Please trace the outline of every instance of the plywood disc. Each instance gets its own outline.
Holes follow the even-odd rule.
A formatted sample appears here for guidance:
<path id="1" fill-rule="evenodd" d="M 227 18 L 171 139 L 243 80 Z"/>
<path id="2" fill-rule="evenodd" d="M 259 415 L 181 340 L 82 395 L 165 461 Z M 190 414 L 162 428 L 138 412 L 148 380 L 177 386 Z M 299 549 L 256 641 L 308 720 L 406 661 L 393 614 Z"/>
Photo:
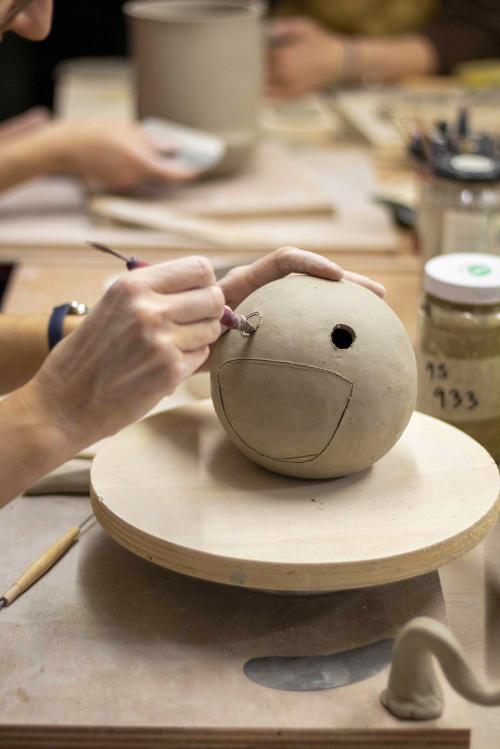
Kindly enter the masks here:
<path id="1" fill-rule="evenodd" d="M 420 575 L 457 558 L 479 543 L 495 523 L 498 510 L 498 470 L 486 451 L 464 433 L 436 419 L 416 413 L 397 445 L 370 469 L 344 478 L 325 481 L 307 481 L 273 474 L 251 462 L 230 443 L 215 416 L 211 402 L 205 401 L 156 415 L 121 432 L 96 455 L 91 474 L 93 508 L 101 524 L 114 539 L 133 552 L 160 565 L 202 579 L 262 590 L 309 592 L 331 591 L 381 584 Z"/>

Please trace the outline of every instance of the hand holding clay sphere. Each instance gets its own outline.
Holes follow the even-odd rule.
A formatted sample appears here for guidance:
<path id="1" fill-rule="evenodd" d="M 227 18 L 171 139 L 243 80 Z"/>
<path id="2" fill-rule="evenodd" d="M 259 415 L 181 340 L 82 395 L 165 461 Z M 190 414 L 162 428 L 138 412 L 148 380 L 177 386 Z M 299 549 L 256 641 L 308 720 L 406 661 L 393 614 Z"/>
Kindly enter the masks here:
<path id="1" fill-rule="evenodd" d="M 349 281 L 330 281 L 303 275 L 293 275 L 266 285 L 251 294 L 238 308 L 258 329 L 249 338 L 233 331 L 222 336 L 215 346 L 211 361 L 212 398 L 219 418 L 231 441 L 253 461 L 275 472 L 303 478 L 333 478 L 363 470 L 382 457 L 395 443 L 408 423 L 416 400 L 416 365 L 411 343 L 400 321 L 387 304 L 369 290 Z"/>

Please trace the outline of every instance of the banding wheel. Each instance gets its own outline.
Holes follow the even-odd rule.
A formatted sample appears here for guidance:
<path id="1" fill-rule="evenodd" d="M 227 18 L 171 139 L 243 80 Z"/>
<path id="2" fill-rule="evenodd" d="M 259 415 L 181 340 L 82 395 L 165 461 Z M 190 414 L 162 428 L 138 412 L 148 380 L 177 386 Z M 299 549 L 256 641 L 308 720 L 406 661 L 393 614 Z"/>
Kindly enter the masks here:
<path id="1" fill-rule="evenodd" d="M 100 523 L 113 538 L 134 553 L 164 567 L 205 580 L 268 591 L 314 593 L 371 586 L 414 577 L 433 570 L 467 552 L 484 538 L 498 517 L 498 470 L 487 452 L 467 435 L 441 421 L 416 412 L 398 443 L 371 468 L 344 478 L 328 480 L 301 480 L 272 473 L 251 462 L 230 443 L 208 400 L 153 416 L 120 432 L 98 453 L 91 471 L 92 506 Z"/>

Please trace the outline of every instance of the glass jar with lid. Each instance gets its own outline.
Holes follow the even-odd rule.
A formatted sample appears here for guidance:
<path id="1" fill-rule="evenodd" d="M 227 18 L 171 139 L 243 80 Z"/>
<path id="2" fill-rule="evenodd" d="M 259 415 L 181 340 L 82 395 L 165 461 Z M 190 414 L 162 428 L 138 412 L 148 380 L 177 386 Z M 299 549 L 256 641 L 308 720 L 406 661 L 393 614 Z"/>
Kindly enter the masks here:
<path id="1" fill-rule="evenodd" d="M 500 254 L 500 162 L 490 157 L 478 154 L 456 154 L 437 159 L 431 170 L 420 170 L 420 197 L 417 218 L 418 237 L 423 257 L 427 259 L 446 253 L 468 251 L 472 246 L 476 252 Z"/>
<path id="2" fill-rule="evenodd" d="M 417 346 L 418 388 L 417 409 L 423 412 L 444 420 L 468 433 L 485 447 L 496 461 L 500 461 L 500 257 L 478 253 L 452 253 L 433 258 L 426 263 L 424 274 L 424 292 L 419 314 L 419 325 Z"/>

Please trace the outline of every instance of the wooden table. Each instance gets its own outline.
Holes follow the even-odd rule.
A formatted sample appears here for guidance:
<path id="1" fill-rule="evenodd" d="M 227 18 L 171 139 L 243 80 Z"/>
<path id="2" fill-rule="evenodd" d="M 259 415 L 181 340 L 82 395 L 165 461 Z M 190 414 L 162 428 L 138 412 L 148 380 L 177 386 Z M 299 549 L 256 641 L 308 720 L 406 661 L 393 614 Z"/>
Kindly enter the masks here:
<path id="1" fill-rule="evenodd" d="M 302 692 L 268 689 L 244 677 L 243 663 L 258 656 L 317 655 L 342 652 L 366 638 L 363 616 L 373 621 L 368 642 L 389 638 L 415 610 L 442 620 L 443 608 L 437 573 L 369 591 L 346 591 L 323 596 L 283 596 L 258 593 L 181 576 L 151 564 L 114 543 L 98 526 L 91 527 L 53 570 L 1 614 L 0 673 L 0 748 L 5 749 L 120 749 L 131 746 L 140 749 L 334 749 L 380 749 L 389 739 L 389 746 L 410 749 L 465 748 L 469 723 L 463 700 L 448 691 L 444 719 L 421 723 L 401 723 L 386 712 L 378 699 L 387 682 L 387 670 L 341 689 Z M 25 498 L 18 499 L 2 511 L 0 585 L 17 570 L 21 561 L 33 556 L 89 511 L 87 498 Z"/>
<path id="2" fill-rule="evenodd" d="M 500 527 L 497 527 L 483 544 L 465 557 L 443 568 L 440 574 L 452 630 L 466 648 L 472 665 L 482 673 L 500 677 Z M 96 257 L 85 263 L 81 257 L 73 257 L 61 268 L 59 259 L 53 254 L 46 256 L 44 264 L 30 262 L 17 267 L 8 291 L 4 309 L 10 313 L 47 313 L 54 304 L 73 297 L 92 303 L 98 299 L 107 283 L 121 271 L 120 267 L 104 258 Z M 387 287 L 389 300 L 410 330 L 414 327 L 418 286 L 416 270 L 410 261 L 406 267 L 395 268 L 374 257 L 365 264 L 360 260 L 350 266 L 369 273 L 380 279 Z M 488 749 L 495 746 L 500 728 L 500 708 L 472 708 L 474 722 L 472 746 L 476 749 Z M 85 514 L 86 501 L 65 497 L 30 500 L 40 509 L 46 502 L 53 514 L 59 507 L 64 522 L 56 524 L 59 531 Z M 12 526 L 12 532 L 22 533 L 33 542 L 36 525 L 27 524 L 23 529 Z M 9 507 L 2 512 L 3 522 L 9 525 Z M 19 551 L 19 568 L 28 561 Z M 2 574 L 1 584 L 5 587 L 11 581 Z M 32 617 L 43 616 L 43 610 L 33 610 Z M 28 500 L 18 498 L 14 506 Z M 64 593 L 59 604 L 64 608 Z M 148 259 L 159 259 L 155 254 Z M 96 630 L 97 639 L 101 636 Z"/>
<path id="3" fill-rule="evenodd" d="M 119 565 L 134 574 L 134 565 L 125 552 L 109 545 L 100 531 L 95 530 L 79 543 L 81 550 L 75 550 L 43 581 L 48 599 L 41 594 L 42 588 L 36 589 L 21 602 L 23 613 L 17 625 L 15 615 L 12 636 L 40 622 L 46 637 L 51 637 L 51 618 L 65 617 L 67 607 L 80 606 L 91 626 L 95 645 L 102 646 L 104 659 L 107 647 L 114 647 L 108 636 L 109 626 L 118 616 L 126 617 L 128 608 L 135 606 L 131 590 L 122 580 L 115 591 L 116 580 L 107 578 L 108 590 L 117 607 L 99 597 L 98 565 L 79 564 L 80 555 L 97 555 L 105 569 L 111 555 L 117 555 Z M 483 544 L 465 557 L 443 568 L 440 574 L 452 630 L 464 645 L 474 668 L 500 678 L 500 527 L 497 527 Z M 123 270 L 120 265 L 87 251 L 61 246 L 55 249 L 1 248 L 0 262 L 17 262 L 3 305 L 3 311 L 10 313 L 48 313 L 55 304 L 74 298 L 92 304 L 101 296 L 106 285 Z M 23 551 L 33 551 L 39 530 L 50 525 L 47 541 L 86 515 L 88 501 L 63 496 L 31 499 L 20 498 L 2 511 L 2 523 L 8 534 L 15 534 L 21 541 L 10 550 L 15 555 L 0 572 L 0 587 L 8 587 L 13 569 L 19 570 L 31 559 Z M 344 267 L 371 275 L 381 281 L 387 288 L 387 298 L 413 337 L 420 282 L 420 263 L 412 252 L 411 239 L 402 234 L 400 252 L 395 255 L 380 253 L 339 253 L 336 258 Z M 473 708 L 473 749 L 491 749 L 497 745 L 500 732 L 500 709 Z M 34 672 L 43 665 L 39 664 L 40 652 L 34 647 L 42 642 L 28 637 L 23 639 L 23 658 L 32 659 Z M 183 254 L 183 250 L 150 249 L 142 253 L 151 263 Z M 58 581 L 69 580 L 76 575 L 88 595 L 76 597 L 71 589 L 57 588 Z M 247 254 L 231 255 L 212 252 L 214 263 L 240 262 L 251 259 Z M 21 689 L 10 697 L 25 702 L 31 697 Z M 79 684 L 76 672 L 74 678 L 75 688 L 85 693 L 94 686 Z M 71 641 L 60 643 L 71 660 Z M 33 517 L 32 522 L 20 524 L 19 517 Z M 63 574 L 63 565 L 71 565 L 71 575 Z M 27 604 L 31 600 L 37 601 L 31 609 Z M 30 510 L 19 514 L 19 506 Z M 50 594 L 56 595 L 56 601 L 50 602 Z"/>

